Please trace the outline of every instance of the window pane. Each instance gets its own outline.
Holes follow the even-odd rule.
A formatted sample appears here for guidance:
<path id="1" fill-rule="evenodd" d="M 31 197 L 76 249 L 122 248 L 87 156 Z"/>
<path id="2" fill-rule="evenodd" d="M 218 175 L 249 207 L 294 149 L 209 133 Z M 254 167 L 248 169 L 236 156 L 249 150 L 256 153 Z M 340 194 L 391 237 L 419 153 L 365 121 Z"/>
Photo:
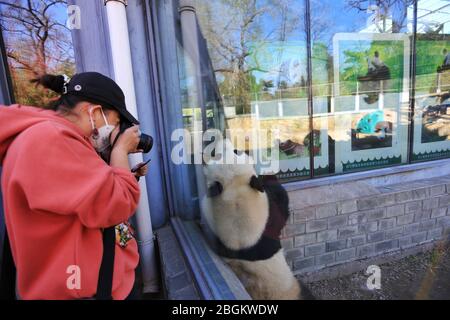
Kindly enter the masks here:
<path id="1" fill-rule="evenodd" d="M 5 43 L 9 67 L 13 85 L 15 103 L 43 107 L 47 106 L 56 95 L 39 87 L 30 84 L 30 80 L 46 73 L 53 74 L 66 74 L 70 77 L 75 71 L 75 63 L 70 30 L 66 27 L 67 13 L 67 5 L 60 1 L 30 1 L 30 8 L 25 0 L 11 1 L 0 5 L 0 21 Z"/>
<path id="2" fill-rule="evenodd" d="M 309 177 L 309 163 L 308 140 L 310 136 L 307 87 L 307 49 L 305 33 L 303 0 L 252 0 L 232 1 L 224 0 L 195 1 L 195 15 L 191 7 L 179 7 L 181 36 L 177 50 L 183 114 L 186 119 L 184 127 L 191 138 L 190 143 L 198 146 L 199 133 L 207 129 L 215 129 L 224 136 L 215 138 L 215 155 L 205 148 L 200 152 L 194 148 L 192 153 L 197 191 L 201 215 L 200 223 L 209 243 L 221 257 L 238 258 L 238 264 L 229 264 L 244 285 L 257 281 L 272 288 L 282 280 L 283 288 L 274 292 L 247 286 L 250 295 L 254 298 L 294 298 L 298 296 L 298 282 L 292 274 L 281 249 L 280 235 L 289 217 L 289 196 L 277 178 L 294 179 Z M 266 275 L 244 271 L 246 267 L 240 267 L 239 261 L 254 261 L 272 259 L 277 266 Z M 199 155 L 205 161 L 204 165 L 194 158 Z M 210 148 L 209 140 L 199 145 Z M 254 163 L 247 157 L 246 152 L 253 156 Z"/>
<path id="3" fill-rule="evenodd" d="M 450 157 L 450 39 L 450 3 L 446 1 L 431 0 L 433 1 L 418 1 L 418 15 L 417 29 L 416 54 L 415 102 L 415 110 L 412 161 L 422 161 Z"/>
<path id="4" fill-rule="evenodd" d="M 407 115 L 409 99 L 410 35 L 412 28 L 413 1 L 355 1 L 311 0 L 312 73 L 314 114 L 313 131 L 321 147 L 314 159 L 315 175 L 341 173 L 371 169 L 407 162 L 408 140 L 408 126 Z"/>
<path id="5" fill-rule="evenodd" d="M 309 123 L 307 103 L 306 72 L 306 38 L 304 28 L 304 1 L 299 0 L 277 1 L 268 0 L 256 1 L 234 1 L 217 0 L 213 1 L 196 1 L 196 15 L 198 22 L 198 40 L 193 42 L 192 33 L 195 27 L 181 14 L 181 25 L 183 42 L 179 49 L 179 58 L 181 85 L 183 96 L 182 101 L 186 127 L 192 130 L 217 128 L 225 134 L 229 133 L 229 137 L 236 149 L 251 152 L 259 166 L 268 159 L 279 159 L 280 161 L 273 165 L 274 171 L 280 178 L 293 179 L 309 177 L 309 152 L 307 146 L 309 134 Z M 201 105 L 207 111 L 202 116 Z"/>

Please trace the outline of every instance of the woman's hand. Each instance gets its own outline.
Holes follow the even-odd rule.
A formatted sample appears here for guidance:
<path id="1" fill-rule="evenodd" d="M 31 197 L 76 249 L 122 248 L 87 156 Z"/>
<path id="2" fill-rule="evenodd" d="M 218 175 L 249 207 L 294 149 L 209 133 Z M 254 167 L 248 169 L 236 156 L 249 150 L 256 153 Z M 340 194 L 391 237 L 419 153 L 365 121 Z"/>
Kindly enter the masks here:
<path id="1" fill-rule="evenodd" d="M 128 159 L 128 154 L 131 153 L 142 152 L 142 150 L 138 150 L 137 147 L 139 143 L 140 137 L 138 124 L 126 129 L 119 137 L 114 147 L 111 152 L 110 165 L 114 167 L 118 167 L 130 170 Z M 111 135 L 111 139 L 115 139 L 116 134 L 114 131 Z"/>
<path id="2" fill-rule="evenodd" d="M 134 125 L 134 126 L 127 128 L 118 138 L 113 150 L 118 149 L 127 154 L 132 153 L 142 152 L 142 150 L 138 150 L 137 147 L 139 143 L 140 138 L 139 127 L 138 125 Z M 118 133 L 119 128 L 117 126 L 111 135 L 111 139 L 113 142 Z"/>
<path id="3" fill-rule="evenodd" d="M 148 173 L 148 165 L 145 165 L 141 167 L 134 173 L 135 176 L 139 178 L 139 177 L 144 176 Z"/>

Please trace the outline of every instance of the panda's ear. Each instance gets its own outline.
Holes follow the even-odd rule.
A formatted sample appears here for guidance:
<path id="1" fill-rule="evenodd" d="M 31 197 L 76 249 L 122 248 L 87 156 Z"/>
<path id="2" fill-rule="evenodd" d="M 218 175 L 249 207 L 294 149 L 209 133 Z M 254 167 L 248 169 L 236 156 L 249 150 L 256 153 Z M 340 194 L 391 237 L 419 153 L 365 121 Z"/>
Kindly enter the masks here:
<path id="1" fill-rule="evenodd" d="M 209 197 L 213 197 L 217 196 L 221 194 L 223 190 L 223 187 L 221 183 L 217 181 L 216 181 L 208 188 L 207 195 Z"/>
<path id="2" fill-rule="evenodd" d="M 249 182 L 250 187 L 257 190 L 261 192 L 264 192 L 264 188 L 261 179 L 254 175 L 253 175 L 250 180 L 250 184 Z"/>

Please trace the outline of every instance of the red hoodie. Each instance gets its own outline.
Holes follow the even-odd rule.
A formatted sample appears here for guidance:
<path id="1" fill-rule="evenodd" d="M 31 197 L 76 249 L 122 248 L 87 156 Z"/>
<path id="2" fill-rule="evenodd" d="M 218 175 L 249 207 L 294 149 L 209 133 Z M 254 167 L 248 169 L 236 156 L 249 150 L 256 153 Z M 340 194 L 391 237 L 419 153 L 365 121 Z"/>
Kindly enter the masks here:
<path id="1" fill-rule="evenodd" d="M 89 140 L 77 126 L 52 111 L 26 106 L 14 105 L 8 107 L 0 106 L 0 163 L 3 167 L 1 182 L 5 215 L 13 257 L 17 268 L 17 287 L 19 296 L 23 299 L 75 299 L 95 296 L 103 249 L 101 229 L 126 221 L 135 212 L 140 194 L 138 183 L 132 173 L 125 169 L 108 166 L 98 155 Z M 134 281 L 134 272 L 139 260 L 136 241 L 132 239 L 124 249 L 116 244 L 113 284 L 113 299 L 124 299 L 131 291 Z M 68 284 L 80 284 L 74 288 Z"/>

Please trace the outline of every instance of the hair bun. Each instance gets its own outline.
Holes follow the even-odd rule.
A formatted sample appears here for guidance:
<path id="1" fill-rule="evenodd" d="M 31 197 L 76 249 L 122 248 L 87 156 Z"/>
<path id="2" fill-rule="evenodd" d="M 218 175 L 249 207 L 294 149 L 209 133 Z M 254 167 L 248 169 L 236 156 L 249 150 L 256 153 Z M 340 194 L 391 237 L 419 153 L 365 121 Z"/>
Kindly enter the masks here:
<path id="1" fill-rule="evenodd" d="M 42 76 L 35 79 L 30 80 L 30 82 L 35 83 L 37 84 L 35 85 L 41 85 L 57 93 L 62 94 L 65 81 L 65 79 L 63 75 L 54 75 L 46 74 Z"/>

